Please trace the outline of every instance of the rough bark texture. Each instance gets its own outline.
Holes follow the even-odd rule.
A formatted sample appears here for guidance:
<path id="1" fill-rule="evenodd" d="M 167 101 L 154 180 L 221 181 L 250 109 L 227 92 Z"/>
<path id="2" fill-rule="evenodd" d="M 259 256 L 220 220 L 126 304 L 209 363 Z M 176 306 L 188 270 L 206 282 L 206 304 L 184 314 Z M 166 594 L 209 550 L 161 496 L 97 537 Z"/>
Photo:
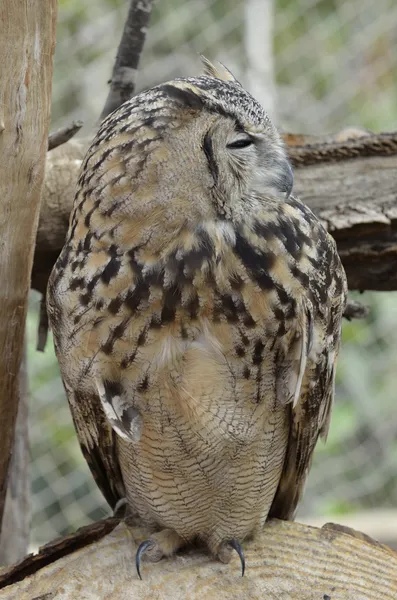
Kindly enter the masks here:
<path id="1" fill-rule="evenodd" d="M 40 204 L 40 200 L 47 146 L 51 98 L 52 62 L 55 40 L 56 0 L 3 0 L 0 4 L 0 20 L 1 24 L 0 53 L 2 62 L 0 72 L 0 152 L 2 168 L 0 183 L 0 316 L 0 523 L 2 518 L 7 484 L 7 475 L 13 440 L 14 429 L 18 406 L 18 373 L 22 355 L 24 330 L 33 254 Z"/>
<path id="2" fill-rule="evenodd" d="M 2 576 L 2 585 L 8 585 L 0 593 L 0 600 L 26 600 L 39 599 L 74 600 L 78 598 L 125 600 L 199 599 L 304 600 L 395 600 L 397 596 L 397 553 L 362 534 L 339 526 L 326 526 L 320 529 L 290 522 L 272 521 L 255 541 L 245 544 L 247 566 L 246 575 L 242 578 L 237 554 L 227 566 L 215 561 L 205 553 L 195 550 L 181 552 L 178 556 L 155 563 L 143 563 L 142 568 L 143 581 L 138 580 L 134 566 L 137 544 L 142 538 L 143 533 L 140 529 L 128 530 L 123 523 L 98 540 L 98 522 L 96 528 L 96 540 L 83 547 L 81 540 L 73 552 L 72 538 L 68 540 L 68 553 L 59 558 L 59 544 L 45 550 L 46 558 L 22 580 L 23 574 L 15 568 Z M 24 560 L 24 574 L 28 573 L 29 564 Z"/>
<path id="3" fill-rule="evenodd" d="M 28 410 L 28 380 L 26 356 L 26 341 L 23 358 L 19 372 L 19 403 L 15 431 L 13 450 L 10 464 L 5 507 L 0 538 L 0 565 L 9 565 L 21 560 L 26 555 L 29 545 L 30 521 L 30 488 L 29 465 Z"/>
<path id="4" fill-rule="evenodd" d="M 57 147 L 65 143 L 75 136 L 78 131 L 80 130 L 83 125 L 83 121 L 78 120 L 74 121 L 69 125 L 59 129 L 49 135 L 48 142 L 48 150 L 52 150 Z"/>
<path id="5" fill-rule="evenodd" d="M 304 201 L 319 215 L 337 241 L 339 251 L 346 270 L 350 289 L 397 290 L 397 133 L 383 135 L 369 135 L 358 140 L 346 140 L 342 137 L 317 138 L 310 136 L 285 135 L 292 160 L 296 165 L 294 193 Z M 73 140 L 48 154 L 45 187 L 39 225 L 33 273 L 32 286 L 44 293 L 51 268 L 62 247 L 66 234 L 80 162 L 90 140 Z"/>
<path id="6" fill-rule="evenodd" d="M 88 140 L 74 140 L 74 139 L 50 151 L 47 156 L 45 179 L 39 223 L 37 234 L 32 277 L 32 287 L 45 294 L 45 292 L 49 275 L 64 243 L 69 222 L 69 218 L 73 203 L 75 189 L 80 165 L 89 142 Z"/>
<path id="7" fill-rule="evenodd" d="M 307 203 L 326 225 L 337 242 L 338 250 L 347 274 L 349 289 L 370 290 L 397 290 L 397 154 L 392 156 L 370 157 L 314 165 L 296 169 L 294 193 Z"/>
<path id="8" fill-rule="evenodd" d="M 133 96 L 135 89 L 138 72 L 138 67 L 141 54 L 145 40 L 154 0 L 131 0 L 128 14 L 123 33 L 118 49 L 118 51 L 110 82 L 110 90 L 103 110 L 101 116 L 101 121 L 124 102 Z"/>

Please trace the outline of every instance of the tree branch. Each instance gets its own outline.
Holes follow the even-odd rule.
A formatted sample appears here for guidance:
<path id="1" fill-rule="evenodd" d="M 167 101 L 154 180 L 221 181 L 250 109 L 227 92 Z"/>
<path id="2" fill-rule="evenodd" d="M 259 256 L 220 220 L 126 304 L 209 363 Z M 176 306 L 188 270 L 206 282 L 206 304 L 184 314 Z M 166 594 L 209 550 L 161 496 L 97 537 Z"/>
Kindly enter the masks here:
<path id="1" fill-rule="evenodd" d="M 397 289 L 397 153 L 390 156 L 376 156 L 322 163 L 296 169 L 294 193 L 304 201 L 317 215 L 323 222 L 337 242 L 338 251 L 347 274 L 349 289 L 389 291 Z"/>
<path id="2" fill-rule="evenodd" d="M 51 101 L 52 59 L 55 43 L 56 0 L 3 0 L 0 5 L 0 19 L 2 26 L 0 41 L 0 55 L 3 60 L 0 76 L 0 87 L 2 95 L 0 120 L 2 124 L 0 138 L 0 154 L 2 158 L 2 175 L 0 181 L 0 236 L 1 242 L 0 265 L 1 296 L 0 347 L 0 523 L 2 519 L 7 485 L 7 477 L 18 407 L 18 374 L 22 356 L 26 311 L 38 218 L 46 155 Z"/>
<path id="3" fill-rule="evenodd" d="M 335 136 L 330 136 L 324 139 L 318 139 L 314 136 L 295 136 L 291 134 L 285 134 L 285 140 L 289 149 L 289 155 L 295 167 L 306 167 L 313 164 L 336 162 L 357 158 L 388 156 L 397 154 L 397 132 L 374 134 L 367 132 L 351 137 L 344 138 L 343 131 Z"/>
<path id="4" fill-rule="evenodd" d="M 103 110 L 100 119 L 102 120 L 127 100 L 133 96 L 135 89 L 140 57 L 145 40 L 154 0 L 131 0 L 130 6 L 122 37 L 119 46 L 110 84 L 110 90 Z"/>
<path id="5" fill-rule="evenodd" d="M 80 129 L 83 125 L 83 122 L 79 120 L 75 120 L 69 125 L 59 129 L 49 135 L 48 142 L 48 150 L 51 150 L 65 143 L 75 136 Z"/>
<path id="6" fill-rule="evenodd" d="M 137 545 L 148 534 L 141 529 L 128 529 L 122 522 L 114 529 L 115 519 L 86 528 L 74 535 L 45 547 L 38 556 L 27 557 L 21 564 L 1 574 L 0 583 L 2 600 L 31 600 L 35 598 L 62 596 L 63 600 L 73 600 L 80 597 L 82 589 L 98 600 L 110 599 L 115 600 L 151 600 L 155 597 L 166 599 L 186 598 L 190 600 L 260 599 L 277 600 L 284 597 L 290 600 L 349 600 L 353 598 L 371 600 L 394 600 L 397 596 L 397 554 L 389 548 L 354 530 L 329 524 L 319 529 L 291 522 L 271 521 L 254 541 L 245 544 L 247 569 L 245 577 L 240 577 L 240 567 L 237 555 L 226 565 L 218 562 L 199 549 L 184 550 L 175 557 L 165 559 L 157 563 L 143 563 L 143 582 L 137 579 L 134 562 Z"/>

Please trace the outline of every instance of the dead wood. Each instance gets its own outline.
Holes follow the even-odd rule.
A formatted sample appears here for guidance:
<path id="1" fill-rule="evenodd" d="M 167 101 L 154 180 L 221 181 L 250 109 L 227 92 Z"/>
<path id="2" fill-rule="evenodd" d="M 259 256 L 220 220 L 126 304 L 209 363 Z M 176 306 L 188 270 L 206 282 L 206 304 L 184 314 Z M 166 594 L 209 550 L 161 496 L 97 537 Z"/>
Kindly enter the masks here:
<path id="1" fill-rule="evenodd" d="M 154 2 L 153 0 L 130 0 L 130 6 L 119 47 L 110 82 L 110 90 L 100 119 L 102 120 L 109 114 L 119 107 L 124 102 L 132 97 L 135 91 L 139 62 L 146 36 L 148 26 Z"/>
<path id="2" fill-rule="evenodd" d="M 1 296 L 0 316 L 0 523 L 2 519 L 6 493 L 8 468 L 12 450 L 15 424 L 18 408 L 18 373 L 22 355 L 26 314 L 34 247 L 37 228 L 47 146 L 51 99 L 52 59 L 55 43 L 56 0 L 3 0 L 0 4 L 0 20 L 1 24 L 0 51 L 2 62 L 0 73 L 0 150 L 2 169 L 0 184 L 0 238 L 1 242 L 0 263 Z"/>
<path id="3" fill-rule="evenodd" d="M 41 550 L 42 558 L 29 557 L 19 566 L 4 572 L 0 579 L 0 585 L 5 586 L 0 593 L 0 600 L 49 598 L 68 600 L 87 598 L 121 600 L 161 600 L 204 599 L 297 600 L 393 600 L 397 597 L 397 554 L 387 547 L 358 532 L 342 526 L 327 525 L 320 529 L 289 522 L 271 521 L 257 539 L 245 544 L 247 568 L 245 577 L 241 577 L 238 555 L 228 564 L 218 563 L 201 549 L 185 550 L 173 558 L 142 565 L 143 582 L 138 579 L 135 569 L 135 554 L 138 544 L 146 534 L 142 529 L 128 529 L 122 522 L 115 529 L 113 520 L 97 523 L 75 534 L 76 546 L 71 536 Z"/>
<path id="4" fill-rule="evenodd" d="M 29 467 L 30 457 L 29 448 L 28 415 L 29 388 L 28 383 L 26 342 L 25 340 L 23 357 L 19 372 L 19 401 L 12 455 L 10 463 L 6 499 L 0 538 L 0 565 L 10 565 L 22 559 L 28 551 L 30 534 L 30 471 Z"/>
<path id="5" fill-rule="evenodd" d="M 75 136 L 82 127 L 83 126 L 83 122 L 79 120 L 71 122 L 71 124 L 61 128 L 50 134 L 48 140 L 48 150 L 52 150 L 57 147 L 65 143 Z"/>

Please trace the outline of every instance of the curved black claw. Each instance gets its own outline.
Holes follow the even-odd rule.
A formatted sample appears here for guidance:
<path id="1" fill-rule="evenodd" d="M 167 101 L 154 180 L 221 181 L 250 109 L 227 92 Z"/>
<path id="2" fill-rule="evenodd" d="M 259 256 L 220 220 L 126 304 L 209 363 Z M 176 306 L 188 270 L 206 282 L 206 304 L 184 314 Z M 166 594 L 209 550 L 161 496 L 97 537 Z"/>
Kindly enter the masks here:
<path id="1" fill-rule="evenodd" d="M 244 576 L 245 570 L 245 558 L 243 550 L 241 545 L 234 537 L 230 542 L 231 547 L 238 553 L 241 562 L 242 572 L 242 576 Z"/>
<path id="2" fill-rule="evenodd" d="M 140 571 L 140 565 L 142 556 L 144 553 L 153 543 L 151 540 L 144 540 L 139 546 L 136 553 L 136 567 L 137 573 L 140 579 L 142 580 L 141 574 Z"/>

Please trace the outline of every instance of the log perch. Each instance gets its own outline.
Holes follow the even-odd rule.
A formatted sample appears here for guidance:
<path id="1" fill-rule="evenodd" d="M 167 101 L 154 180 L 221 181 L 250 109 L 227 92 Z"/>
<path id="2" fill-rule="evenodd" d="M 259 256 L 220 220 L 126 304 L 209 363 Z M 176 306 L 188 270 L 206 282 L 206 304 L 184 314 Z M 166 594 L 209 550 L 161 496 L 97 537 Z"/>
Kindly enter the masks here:
<path id="1" fill-rule="evenodd" d="M 397 290 L 397 154 L 390 156 L 361 158 L 321 164 L 296 169 L 294 193 L 310 206 L 336 240 L 339 253 L 347 275 L 349 289 L 386 291 Z"/>
<path id="2" fill-rule="evenodd" d="M 18 565 L 0 573 L 0 600 L 62 600 L 73 600 L 80 598 L 123 600 L 197 600 L 248 600 L 395 600 L 397 596 L 397 554 L 389 548 L 356 531 L 329 523 L 320 529 L 290 522 L 271 521 L 256 540 L 244 544 L 247 566 L 246 576 L 241 577 L 240 564 L 237 555 L 226 565 L 216 561 L 200 549 L 184 550 L 174 557 L 155 563 L 143 562 L 142 567 L 143 582 L 138 579 L 135 569 L 135 554 L 138 544 L 146 534 L 140 529 L 128 529 L 124 524 L 112 519 L 85 528 L 74 535 L 44 547 L 38 555 L 28 557 Z"/>

